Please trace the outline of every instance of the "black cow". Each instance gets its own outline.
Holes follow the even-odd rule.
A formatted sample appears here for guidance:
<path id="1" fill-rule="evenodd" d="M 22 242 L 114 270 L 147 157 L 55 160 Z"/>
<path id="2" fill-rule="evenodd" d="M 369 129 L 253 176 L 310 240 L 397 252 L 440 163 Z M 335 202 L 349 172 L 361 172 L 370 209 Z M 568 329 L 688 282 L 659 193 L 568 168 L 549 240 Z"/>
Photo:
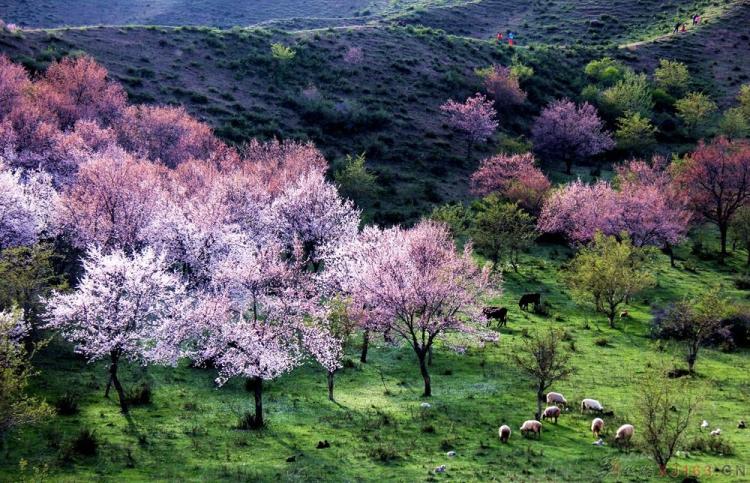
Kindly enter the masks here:
<path id="1" fill-rule="evenodd" d="M 538 293 L 527 293 L 522 296 L 519 302 L 519 308 L 522 310 L 527 310 L 529 305 L 532 304 L 536 307 L 541 303 L 541 295 Z"/>
<path id="2" fill-rule="evenodd" d="M 491 307 L 485 307 L 482 311 L 485 316 L 489 319 L 498 321 L 498 328 L 507 325 L 507 319 L 508 309 L 504 307 L 489 306 Z"/>

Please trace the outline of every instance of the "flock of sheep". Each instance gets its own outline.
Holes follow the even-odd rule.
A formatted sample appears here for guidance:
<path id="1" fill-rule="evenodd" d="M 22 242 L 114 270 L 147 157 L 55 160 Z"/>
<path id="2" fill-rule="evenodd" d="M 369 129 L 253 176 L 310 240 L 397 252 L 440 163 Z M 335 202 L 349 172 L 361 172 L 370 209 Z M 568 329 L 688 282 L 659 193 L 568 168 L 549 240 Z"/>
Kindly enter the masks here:
<path id="1" fill-rule="evenodd" d="M 561 414 L 561 407 L 566 407 L 568 403 L 561 393 L 551 392 L 546 395 L 546 402 L 549 406 L 544 410 L 541 416 L 542 420 L 552 420 L 556 423 Z M 632 438 L 635 430 L 633 425 L 629 424 L 624 424 L 617 429 L 614 440 L 617 445 L 628 445 Z M 527 420 L 520 426 L 520 431 L 524 437 L 534 433 L 540 439 L 542 428 L 542 422 L 535 420 Z M 599 401 L 587 398 L 582 400 L 580 407 L 582 414 L 587 411 L 592 411 L 601 413 L 605 410 Z M 593 444 L 599 446 L 604 444 L 600 436 L 604 426 L 604 420 L 599 417 L 597 417 L 592 420 L 591 429 L 593 436 L 598 439 Z M 499 429 L 498 433 L 502 443 L 508 443 L 513 430 L 507 425 L 502 425 Z"/>

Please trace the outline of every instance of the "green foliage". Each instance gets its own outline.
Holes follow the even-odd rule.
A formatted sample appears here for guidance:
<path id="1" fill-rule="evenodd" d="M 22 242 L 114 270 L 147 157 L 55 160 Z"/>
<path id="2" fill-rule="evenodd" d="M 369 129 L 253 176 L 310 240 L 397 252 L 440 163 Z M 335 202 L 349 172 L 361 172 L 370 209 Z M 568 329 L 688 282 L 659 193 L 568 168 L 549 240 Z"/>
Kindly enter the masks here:
<path id="1" fill-rule="evenodd" d="M 731 108 L 726 110 L 719 122 L 719 133 L 730 139 L 738 139 L 747 137 L 750 132 L 750 121 L 745 116 L 741 108 Z"/>
<path id="2" fill-rule="evenodd" d="M 601 90 L 598 86 L 593 84 L 590 84 L 583 88 L 581 95 L 581 100 L 591 103 L 589 104 L 599 105 L 601 101 Z"/>
<path id="3" fill-rule="evenodd" d="M 514 56 L 513 61 L 511 67 L 511 74 L 517 78 L 521 82 L 529 80 L 533 77 L 535 72 L 533 67 L 528 66 L 523 64 L 519 56 Z"/>
<path id="4" fill-rule="evenodd" d="M 617 119 L 617 129 L 615 135 L 618 148 L 624 151 L 635 153 L 642 153 L 647 151 L 656 144 L 655 135 L 657 131 L 648 118 L 644 117 L 639 113 L 633 113 Z"/>
<path id="5" fill-rule="evenodd" d="M 654 72 L 654 78 L 658 86 L 675 95 L 680 95 L 686 91 L 690 77 L 688 69 L 684 63 L 665 59 L 661 59 L 659 66 Z"/>
<path id="6" fill-rule="evenodd" d="M 737 99 L 739 103 L 739 106 L 745 117 L 750 122 L 750 83 L 742 85 L 738 94 Z"/>
<path id="7" fill-rule="evenodd" d="M 683 122 L 692 134 L 697 135 L 704 129 L 710 117 L 717 109 L 717 105 L 708 96 L 701 92 L 692 92 L 683 98 L 678 100 L 675 105 L 677 115 Z"/>
<path id="8" fill-rule="evenodd" d="M 42 309 L 42 301 L 53 289 L 62 290 L 66 287 L 64 280 L 54 272 L 53 262 L 56 256 L 51 246 L 44 244 L 38 244 L 31 247 L 8 248 L 0 253 L 0 310 L 7 309 L 15 305 L 22 309 L 27 320 L 35 324 Z"/>
<path id="9" fill-rule="evenodd" d="M 585 74 L 594 81 L 604 86 L 612 86 L 625 78 L 625 76 L 630 70 L 620 62 L 609 57 L 605 57 L 600 59 L 589 62 L 584 69 Z"/>
<path id="10" fill-rule="evenodd" d="M 355 156 L 347 155 L 345 159 L 343 167 L 334 173 L 334 179 L 342 195 L 351 198 L 361 205 L 368 203 L 376 196 L 378 192 L 377 177 L 366 166 L 366 162 L 364 153 Z"/>
<path id="11" fill-rule="evenodd" d="M 296 51 L 292 48 L 285 45 L 281 43 L 273 43 L 271 46 L 271 51 L 272 57 L 283 64 L 289 62 L 294 59 L 296 55 Z"/>
<path id="12" fill-rule="evenodd" d="M 587 247 L 582 248 L 572 261 L 565 279 L 566 283 L 579 299 L 592 303 L 596 311 L 606 315 L 611 326 L 613 326 L 618 307 L 643 290 L 654 285 L 655 279 L 647 269 L 650 258 L 650 250 L 634 247 L 627 236 L 623 234 L 621 242 L 615 237 L 597 233 L 592 243 Z"/>
<path id="13" fill-rule="evenodd" d="M 468 231 L 471 217 L 468 209 L 460 202 L 455 204 L 448 204 L 435 207 L 429 217 L 430 219 L 444 223 L 449 227 L 453 236 L 457 238 L 463 236 Z"/>
<path id="14" fill-rule="evenodd" d="M 37 374 L 31 364 L 31 359 L 35 350 L 43 347 L 43 343 L 35 345 L 32 351 L 27 351 L 24 343 L 16 338 L 15 331 L 21 321 L 21 314 L 17 312 L 10 314 L 0 312 L 0 441 L 4 438 L 7 433 L 17 427 L 41 421 L 53 415 L 53 410 L 45 403 L 29 395 L 27 389 L 33 377 Z"/>
<path id="15" fill-rule="evenodd" d="M 730 226 L 731 234 L 734 239 L 741 243 L 743 247 L 747 249 L 748 253 L 747 264 L 750 265 L 750 207 L 744 206 L 739 208 L 732 219 Z"/>
<path id="16" fill-rule="evenodd" d="M 645 117 L 651 117 L 652 111 L 654 105 L 650 85 L 648 79 L 645 74 L 635 74 L 628 71 L 622 79 L 613 86 L 603 91 L 601 97 L 601 101 L 605 111 L 610 115 L 614 117 L 619 117 L 627 113 L 637 113 Z"/>
<path id="17" fill-rule="evenodd" d="M 492 260 L 496 269 L 499 261 L 507 259 L 515 271 L 518 271 L 518 263 L 520 254 L 525 250 L 530 247 L 537 235 L 533 218 L 516 204 L 504 202 L 501 197 L 496 194 L 491 194 L 483 199 L 479 205 L 471 229 L 471 237 L 477 250 Z"/>

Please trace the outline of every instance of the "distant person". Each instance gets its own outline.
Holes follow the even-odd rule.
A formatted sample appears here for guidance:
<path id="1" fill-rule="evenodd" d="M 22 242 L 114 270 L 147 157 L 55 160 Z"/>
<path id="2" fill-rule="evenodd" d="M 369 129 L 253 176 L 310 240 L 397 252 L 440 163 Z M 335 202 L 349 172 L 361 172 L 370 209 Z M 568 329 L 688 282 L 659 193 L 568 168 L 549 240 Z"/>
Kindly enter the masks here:
<path id="1" fill-rule="evenodd" d="M 686 23 L 683 23 L 681 28 L 681 32 L 687 32 Z"/>
<path id="2" fill-rule="evenodd" d="M 692 25 L 697 25 L 697 21 L 698 15 L 696 14 L 695 13 L 692 17 Z"/>
<path id="3" fill-rule="evenodd" d="M 695 22 L 696 26 L 697 25 L 701 24 L 702 18 L 702 16 L 700 15 L 696 15 Z"/>
<path id="4" fill-rule="evenodd" d="M 504 37 L 504 36 L 502 32 L 497 32 L 497 33 L 496 37 L 498 42 L 502 42 Z"/>
<path id="5" fill-rule="evenodd" d="M 679 22 L 677 22 L 674 27 L 673 33 L 678 33 L 680 29 L 681 25 L 681 23 Z"/>

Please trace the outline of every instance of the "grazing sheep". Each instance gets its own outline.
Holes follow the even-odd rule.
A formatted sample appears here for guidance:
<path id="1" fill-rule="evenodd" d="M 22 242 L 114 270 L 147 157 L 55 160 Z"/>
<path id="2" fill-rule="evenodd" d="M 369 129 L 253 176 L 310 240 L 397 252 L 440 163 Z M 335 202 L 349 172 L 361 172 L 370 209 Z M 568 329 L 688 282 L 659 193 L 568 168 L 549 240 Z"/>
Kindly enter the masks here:
<path id="1" fill-rule="evenodd" d="M 541 438 L 542 423 L 536 420 L 526 420 L 520 428 L 522 435 L 527 436 L 529 432 L 536 434 L 539 439 Z"/>
<path id="2" fill-rule="evenodd" d="M 591 425 L 591 429 L 592 433 L 595 438 L 599 438 L 600 436 L 601 431 L 603 430 L 604 422 L 601 418 L 594 418 Z"/>
<path id="3" fill-rule="evenodd" d="M 604 409 L 600 402 L 596 400 L 592 399 L 583 399 L 581 403 L 581 415 L 587 410 L 602 412 Z"/>
<path id="4" fill-rule="evenodd" d="M 618 428 L 614 441 L 621 445 L 625 445 L 629 444 L 630 440 L 632 439 L 634 432 L 634 427 L 630 424 L 624 424 Z"/>
<path id="5" fill-rule="evenodd" d="M 546 395 L 546 403 L 552 405 L 550 404 L 565 406 L 567 405 L 567 401 L 563 395 L 555 392 L 551 392 Z"/>
<path id="6" fill-rule="evenodd" d="M 707 420 L 703 420 L 700 426 L 701 430 L 706 429 L 709 427 L 709 422 L 708 424 Z"/>
<path id="7" fill-rule="evenodd" d="M 510 427 L 506 425 L 502 425 L 499 429 L 498 433 L 499 435 L 500 441 L 503 443 L 508 443 L 509 438 L 510 438 L 512 432 Z"/>
<path id="8" fill-rule="evenodd" d="M 542 420 L 550 419 L 554 420 L 555 425 L 561 413 L 560 407 L 554 406 L 550 406 L 545 409 L 542 415 Z"/>
<path id="9" fill-rule="evenodd" d="M 747 426 L 745 421 L 743 420 L 739 420 L 737 428 L 740 429 L 746 429 Z"/>
<path id="10" fill-rule="evenodd" d="M 717 437 L 721 435 L 721 430 L 722 429 L 718 428 L 712 431 L 711 431 L 710 435 L 713 436 Z"/>

